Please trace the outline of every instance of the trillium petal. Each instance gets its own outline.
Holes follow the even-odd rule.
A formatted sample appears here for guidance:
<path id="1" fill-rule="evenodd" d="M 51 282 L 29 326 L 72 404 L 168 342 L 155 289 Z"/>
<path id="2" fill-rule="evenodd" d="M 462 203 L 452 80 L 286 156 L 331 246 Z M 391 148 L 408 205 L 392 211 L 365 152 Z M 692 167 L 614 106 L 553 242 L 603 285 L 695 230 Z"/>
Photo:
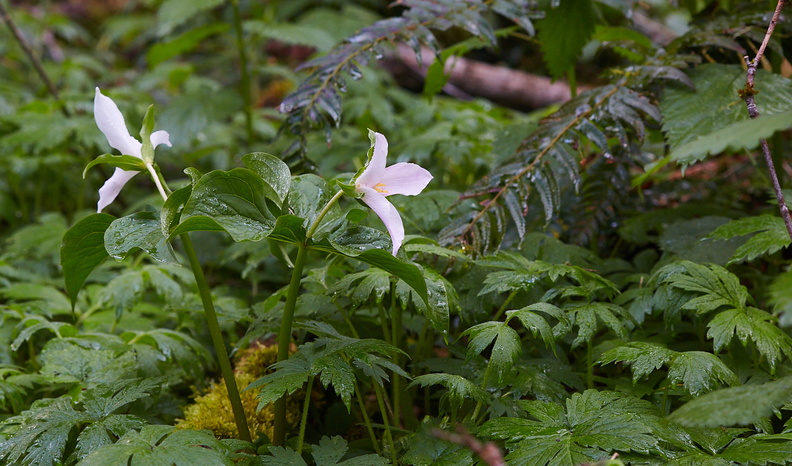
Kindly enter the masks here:
<path id="1" fill-rule="evenodd" d="M 417 195 L 424 189 L 433 178 L 429 171 L 413 163 L 402 162 L 393 165 L 386 168 L 384 175 L 379 183 L 383 185 L 382 188 L 386 196 L 395 194 L 408 195 Z"/>
<path id="2" fill-rule="evenodd" d="M 404 228 L 402 220 L 396 208 L 381 194 L 372 188 L 368 187 L 359 187 L 358 190 L 364 194 L 362 201 L 377 214 L 384 224 L 392 240 L 393 248 L 392 252 L 395 257 L 404 239 Z"/>
<path id="3" fill-rule="evenodd" d="M 158 145 L 163 144 L 167 145 L 168 147 L 172 147 L 171 143 L 169 139 L 169 132 L 162 130 L 151 133 L 150 139 L 153 147 L 155 149 Z"/>
<path id="4" fill-rule="evenodd" d="M 106 206 L 112 203 L 126 183 L 139 172 L 135 171 L 128 171 L 116 168 L 113 175 L 109 178 L 99 190 L 99 199 L 97 207 L 97 212 L 101 212 Z"/>
<path id="5" fill-rule="evenodd" d="M 110 146 L 116 149 L 125 155 L 130 155 L 140 158 L 142 144 L 129 134 L 124 118 L 117 106 L 112 99 L 101 94 L 100 90 L 97 86 L 96 91 L 94 105 L 94 114 L 97 125 L 107 139 Z"/>
<path id="6" fill-rule="evenodd" d="M 379 183 L 385 174 L 386 168 L 385 169 L 388 150 L 388 142 L 383 134 L 374 132 L 375 140 L 373 154 L 362 174 L 356 179 L 356 185 L 361 186 L 374 187 Z"/>

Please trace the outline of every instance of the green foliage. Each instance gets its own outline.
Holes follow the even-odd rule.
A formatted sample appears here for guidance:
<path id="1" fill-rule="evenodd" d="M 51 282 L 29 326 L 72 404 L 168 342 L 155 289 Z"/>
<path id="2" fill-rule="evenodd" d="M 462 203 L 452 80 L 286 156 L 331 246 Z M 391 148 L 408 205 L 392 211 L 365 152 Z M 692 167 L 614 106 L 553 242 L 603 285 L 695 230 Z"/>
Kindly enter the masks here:
<path id="1" fill-rule="evenodd" d="M 753 235 L 736 250 L 729 263 L 738 263 L 746 261 L 751 261 L 759 257 L 774 253 L 790 244 L 790 238 L 782 219 L 771 215 L 763 215 L 734 220 L 716 229 L 710 234 L 709 238 L 726 239 L 740 236 Z"/>
<path id="2" fill-rule="evenodd" d="M 790 388 L 792 384 L 792 378 L 786 377 L 776 381 L 763 384 L 748 385 L 721 389 L 700 397 L 687 403 L 674 412 L 669 418 L 683 425 L 693 427 L 713 427 L 722 426 L 745 425 L 758 422 L 763 418 L 770 416 L 776 408 L 790 401 Z"/>
<path id="3" fill-rule="evenodd" d="M 748 134 L 749 126 L 742 132 L 734 131 L 734 125 L 749 120 L 748 114 L 743 106 L 737 91 L 745 85 L 745 72 L 740 65 L 705 64 L 690 71 L 689 75 L 696 91 L 682 87 L 670 87 L 663 95 L 660 107 L 663 117 L 663 126 L 665 137 L 673 152 L 678 153 L 683 146 L 694 142 L 699 138 L 695 151 L 689 149 L 688 153 L 699 157 L 678 158 L 680 162 L 688 164 L 701 159 L 708 152 L 719 153 L 732 142 L 740 147 L 753 148 L 759 141 L 753 134 Z M 789 80 L 776 74 L 771 74 L 759 70 L 756 80 L 762 91 L 756 95 L 757 106 L 765 116 L 784 114 L 792 109 L 788 103 L 792 97 L 789 90 Z M 764 120 L 770 134 L 784 127 L 783 118 Z M 732 137 L 739 134 L 743 141 Z M 765 128 L 760 125 L 751 131 L 759 131 L 759 127 Z"/>
<path id="4" fill-rule="evenodd" d="M 668 366 L 668 379 L 670 383 L 681 386 L 692 395 L 697 396 L 712 390 L 719 381 L 731 385 L 738 385 L 739 381 L 736 375 L 720 360 L 714 354 L 698 351 L 676 352 L 655 344 L 640 342 L 631 342 L 624 345 L 608 350 L 601 356 L 598 362 L 602 364 L 617 362 L 627 362 L 633 370 L 633 383 L 654 373 L 663 366 Z"/>
<path id="5" fill-rule="evenodd" d="M 79 291 L 94 268 L 103 262 L 109 255 L 104 246 L 104 234 L 114 220 L 111 215 L 98 213 L 87 217 L 78 222 L 67 231 L 63 238 L 61 249 L 61 264 L 63 268 L 66 282 L 66 290 L 71 299 L 72 307 L 75 305 Z"/>
<path id="6" fill-rule="evenodd" d="M 106 445 L 112 445 L 116 439 L 145 426 L 145 421 L 135 416 L 114 413 L 126 405 L 147 396 L 160 384 L 162 380 L 152 379 L 126 381 L 98 385 L 81 393 L 79 400 L 83 409 L 77 410 L 71 397 L 67 396 L 54 399 L 41 400 L 33 405 L 31 409 L 18 416 L 5 421 L 5 426 L 13 426 L 14 436 L 0 443 L 1 450 L 0 459 L 11 463 L 55 465 L 64 461 L 67 454 L 67 443 L 73 430 L 78 430 L 75 453 L 78 459 L 82 459 L 92 452 Z"/>
<path id="7" fill-rule="evenodd" d="M 478 430 L 479 434 L 505 440 L 510 451 L 506 459 L 512 464 L 550 464 L 573 465 L 608 458 L 610 451 L 649 453 L 658 447 L 658 440 L 651 435 L 653 425 L 658 420 L 656 410 L 647 402 L 613 393 L 588 390 L 571 396 L 564 406 L 540 401 L 520 401 L 521 405 L 533 419 L 504 417 L 488 421 Z"/>
<path id="8" fill-rule="evenodd" d="M 593 1 L 588 0 L 572 0 L 560 2 L 547 11 L 544 18 L 537 23 L 538 33 L 538 39 L 541 45 L 545 62 L 552 77 L 556 79 L 560 77 L 574 66 L 581 51 L 593 34 L 596 23 L 596 14 Z"/>
<path id="9" fill-rule="evenodd" d="M 311 445 L 311 454 L 313 457 L 316 465 L 363 466 L 371 466 L 388 464 L 386 460 L 380 456 L 371 454 L 348 457 L 348 447 L 347 442 L 342 438 L 337 436 L 332 438 L 326 437 L 321 438 L 318 445 Z M 270 451 L 273 456 L 262 458 L 262 464 L 269 465 L 308 465 L 300 454 L 289 448 L 279 447 L 270 447 Z"/>
<path id="10" fill-rule="evenodd" d="M 150 426 L 128 432 L 115 443 L 95 450 L 78 464 L 87 466 L 92 465 L 162 464 L 178 464 L 183 462 L 199 464 L 206 461 L 220 465 L 231 465 L 235 463 L 228 456 L 230 448 L 205 431 L 178 430 L 171 426 Z"/>

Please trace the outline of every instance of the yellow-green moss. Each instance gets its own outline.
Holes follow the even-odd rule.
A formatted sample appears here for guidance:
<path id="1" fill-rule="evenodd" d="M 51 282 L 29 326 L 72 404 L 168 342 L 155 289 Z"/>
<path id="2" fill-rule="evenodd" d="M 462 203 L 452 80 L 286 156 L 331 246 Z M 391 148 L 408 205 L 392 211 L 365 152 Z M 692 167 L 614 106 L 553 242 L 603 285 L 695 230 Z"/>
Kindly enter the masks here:
<path id="1" fill-rule="evenodd" d="M 277 360 L 277 347 L 271 346 L 255 345 L 248 349 L 241 351 L 235 372 L 235 377 L 251 432 L 255 435 L 263 433 L 272 439 L 274 414 L 272 405 L 265 406 L 261 411 L 257 411 L 259 389 L 243 390 L 251 383 L 266 373 L 267 368 Z M 184 409 L 184 418 L 177 421 L 176 427 L 184 429 L 211 430 L 217 438 L 236 438 L 238 434 L 226 386 L 222 383 L 212 383 L 205 394 L 196 397 L 194 403 Z M 304 393 L 300 391 L 287 398 L 287 420 L 292 427 L 299 423 L 301 404 Z"/>

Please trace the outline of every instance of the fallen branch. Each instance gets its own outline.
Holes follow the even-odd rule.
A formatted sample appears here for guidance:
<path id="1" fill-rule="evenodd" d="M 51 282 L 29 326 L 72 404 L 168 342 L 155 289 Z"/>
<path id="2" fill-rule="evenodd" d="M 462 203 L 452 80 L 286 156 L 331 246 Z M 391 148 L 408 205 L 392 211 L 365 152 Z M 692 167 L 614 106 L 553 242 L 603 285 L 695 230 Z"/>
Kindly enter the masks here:
<path id="1" fill-rule="evenodd" d="M 572 98 L 569 86 L 564 82 L 559 81 L 553 82 L 550 78 L 504 67 L 489 64 L 461 57 L 451 57 L 446 61 L 444 71 L 451 76 L 443 90 L 450 95 L 463 99 L 470 99 L 474 96 L 480 96 L 509 107 L 525 109 L 543 108 L 553 104 L 564 102 Z M 391 72 L 401 81 L 407 80 L 420 81 L 411 87 L 421 87 L 428 68 L 434 61 L 436 55 L 427 48 L 422 48 L 423 63 L 420 67 L 415 54 L 409 46 L 400 43 L 388 64 Z M 578 85 L 579 93 L 590 87 Z"/>

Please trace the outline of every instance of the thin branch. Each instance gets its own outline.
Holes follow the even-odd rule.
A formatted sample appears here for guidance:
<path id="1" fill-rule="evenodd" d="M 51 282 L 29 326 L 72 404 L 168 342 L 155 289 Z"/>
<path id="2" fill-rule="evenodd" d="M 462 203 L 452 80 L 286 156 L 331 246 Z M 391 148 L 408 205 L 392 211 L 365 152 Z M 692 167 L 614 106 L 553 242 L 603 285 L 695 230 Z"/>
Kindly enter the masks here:
<path id="1" fill-rule="evenodd" d="M 502 453 L 496 444 L 492 442 L 483 443 L 466 431 L 462 426 L 457 426 L 457 433 L 453 433 L 437 428 L 431 430 L 432 435 L 442 440 L 461 445 L 469 449 L 480 458 L 482 462 L 490 466 L 506 466 Z"/>
<path id="2" fill-rule="evenodd" d="M 765 50 L 773 33 L 781 12 L 784 6 L 788 0 L 779 0 L 769 25 L 764 39 L 753 61 L 746 55 L 744 59 L 747 65 L 746 78 L 746 87 L 739 92 L 745 101 L 750 118 L 755 119 L 760 115 L 756 105 L 754 83 L 757 68 L 763 56 Z M 772 158 L 770 150 L 766 139 L 760 139 L 760 145 L 764 158 L 768 168 L 779 207 L 780 212 L 791 240 L 792 240 L 792 217 L 786 204 L 782 190 Z"/>
<path id="3" fill-rule="evenodd" d="M 10 16 L 2 2 L 0 0 L 0 14 L 4 22 L 23 50 L 33 65 L 39 76 L 46 86 L 51 94 L 56 100 L 60 101 L 60 97 L 56 88 L 43 68 L 41 62 L 35 55 L 19 29 Z M 70 117 L 70 112 L 62 105 L 61 110 L 66 117 Z"/>

